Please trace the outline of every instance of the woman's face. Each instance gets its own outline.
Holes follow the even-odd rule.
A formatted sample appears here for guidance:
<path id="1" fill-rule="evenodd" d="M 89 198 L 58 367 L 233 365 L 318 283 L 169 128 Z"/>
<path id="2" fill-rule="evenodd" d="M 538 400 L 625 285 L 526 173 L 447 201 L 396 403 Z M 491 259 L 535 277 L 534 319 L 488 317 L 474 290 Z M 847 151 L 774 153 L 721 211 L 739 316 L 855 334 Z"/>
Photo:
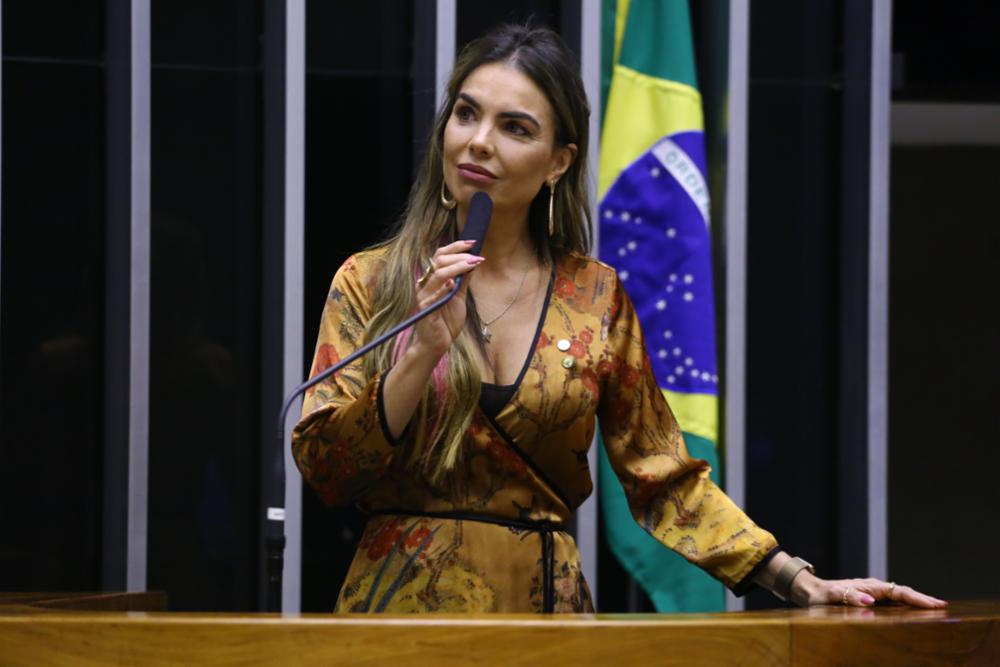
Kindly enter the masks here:
<path id="1" fill-rule="evenodd" d="M 575 157 L 576 145 L 557 147 L 555 143 L 555 116 L 547 97 L 530 78 L 515 68 L 498 62 L 479 66 L 465 79 L 444 132 L 444 177 L 448 189 L 461 205 L 467 205 L 475 191 L 484 190 L 494 200 L 494 208 L 499 211 L 518 212 L 523 208 L 525 217 L 531 202 L 544 184 L 563 175 Z"/>

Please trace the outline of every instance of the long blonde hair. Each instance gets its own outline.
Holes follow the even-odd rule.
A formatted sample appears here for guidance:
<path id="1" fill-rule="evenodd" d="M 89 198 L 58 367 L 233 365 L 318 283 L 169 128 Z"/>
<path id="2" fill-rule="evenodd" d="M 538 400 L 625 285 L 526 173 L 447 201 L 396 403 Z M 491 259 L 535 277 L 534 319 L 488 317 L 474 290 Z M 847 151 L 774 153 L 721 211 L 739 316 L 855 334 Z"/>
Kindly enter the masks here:
<path id="1" fill-rule="evenodd" d="M 591 222 L 586 163 L 590 109 L 574 57 L 559 36 L 549 29 L 506 24 L 467 45 L 458 56 L 417 177 L 408 196 L 407 206 L 393 236 L 382 244 L 387 250 L 376 288 L 373 315 L 364 335 L 370 341 L 414 312 L 417 274 L 441 244 L 455 240 L 457 232 L 456 214 L 440 205 L 440 194 L 443 183 L 443 134 L 462 84 L 472 71 L 485 64 L 502 62 L 526 74 L 545 94 L 556 116 L 555 145 L 576 144 L 578 155 L 557 185 L 554 206 L 555 232 L 548 236 L 548 188 L 542 187 L 529 208 L 529 232 L 540 261 L 552 264 L 568 253 L 588 253 L 591 245 Z M 471 294 L 468 303 L 466 328 L 454 341 L 448 353 L 443 356 L 419 402 L 414 419 L 414 444 L 408 462 L 422 470 L 434 482 L 448 471 L 454 469 L 461 456 L 461 444 L 479 399 L 481 379 L 476 356 L 486 350 L 477 325 L 479 320 Z M 367 376 L 388 370 L 397 361 L 409 342 L 409 331 L 396 337 L 395 344 L 383 346 L 365 358 L 364 366 Z"/>

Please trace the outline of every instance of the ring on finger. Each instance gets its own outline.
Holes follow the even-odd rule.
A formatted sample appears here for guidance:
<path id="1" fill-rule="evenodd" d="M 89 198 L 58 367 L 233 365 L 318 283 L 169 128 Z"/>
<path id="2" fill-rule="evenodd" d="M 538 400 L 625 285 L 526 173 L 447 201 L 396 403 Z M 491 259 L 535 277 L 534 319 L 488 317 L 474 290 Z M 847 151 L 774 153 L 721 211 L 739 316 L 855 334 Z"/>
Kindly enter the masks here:
<path id="1" fill-rule="evenodd" d="M 891 602 L 893 599 L 893 595 L 896 584 L 895 582 L 889 582 L 889 589 L 887 597 Z"/>
<path id="2" fill-rule="evenodd" d="M 851 590 L 851 588 L 847 587 L 849 588 L 845 588 L 842 598 L 842 604 L 846 606 L 847 604 L 848 606 L 848 595 Z"/>
<path id="3" fill-rule="evenodd" d="M 427 282 L 432 274 L 434 273 L 435 269 L 433 261 L 429 261 L 427 266 L 420 278 L 417 281 L 418 287 L 423 287 Z"/>

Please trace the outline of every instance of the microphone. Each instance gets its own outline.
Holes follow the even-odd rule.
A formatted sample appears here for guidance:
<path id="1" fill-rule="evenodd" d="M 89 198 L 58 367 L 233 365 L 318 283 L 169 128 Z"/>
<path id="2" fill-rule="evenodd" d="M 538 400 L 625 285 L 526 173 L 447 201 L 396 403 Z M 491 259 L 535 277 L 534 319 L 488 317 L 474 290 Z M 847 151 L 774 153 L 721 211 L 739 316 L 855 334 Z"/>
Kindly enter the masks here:
<path id="1" fill-rule="evenodd" d="M 269 487 L 272 493 L 267 504 L 266 538 L 267 611 L 276 612 L 281 610 L 283 555 L 285 540 L 283 529 L 285 488 L 284 439 L 284 429 L 288 411 L 298 396 L 422 319 L 442 307 L 452 299 L 461 287 L 464 274 L 455 279 L 455 286 L 440 299 L 360 348 L 334 365 L 296 387 L 285 399 L 279 417 L 276 450 L 271 458 L 272 464 Z M 484 242 L 491 219 L 493 207 L 492 199 L 485 192 L 477 191 L 471 199 L 465 225 L 460 235 L 463 240 L 476 240 L 469 252 L 478 256 Z"/>
<path id="2" fill-rule="evenodd" d="M 484 242 L 491 220 L 493 205 L 492 199 L 485 192 L 477 191 L 471 199 L 465 226 L 460 235 L 463 240 L 475 240 L 476 242 L 469 251 L 471 254 L 478 255 Z"/>

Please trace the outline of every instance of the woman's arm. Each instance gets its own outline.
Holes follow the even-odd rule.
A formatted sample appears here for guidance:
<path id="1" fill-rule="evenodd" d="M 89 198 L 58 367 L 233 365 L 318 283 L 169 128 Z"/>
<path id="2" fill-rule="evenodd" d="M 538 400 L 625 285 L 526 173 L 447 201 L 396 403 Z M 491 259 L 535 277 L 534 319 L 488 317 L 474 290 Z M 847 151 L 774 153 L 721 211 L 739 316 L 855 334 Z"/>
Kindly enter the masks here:
<path id="1" fill-rule="evenodd" d="M 465 326 L 468 280 L 464 280 L 461 289 L 449 303 L 417 324 L 412 338 L 403 355 L 386 376 L 382 396 L 383 408 L 388 428 L 393 438 L 398 439 L 405 430 L 438 363 Z M 445 296 L 454 286 L 454 281 L 458 276 L 470 273 L 484 258 L 466 253 L 475 241 L 467 240 L 453 243 L 438 249 L 431 261 L 430 275 L 425 274 L 418 283 L 416 308 L 423 309 Z"/>
<path id="2" fill-rule="evenodd" d="M 367 487 L 382 477 L 394 457 L 399 438 L 413 414 L 436 364 L 465 324 L 465 288 L 450 303 L 418 324 L 409 346 L 394 369 L 366 378 L 360 359 L 306 392 L 301 418 L 292 433 L 292 454 L 303 477 L 328 505 L 351 502 Z M 337 271 L 323 312 L 311 376 L 316 375 L 356 350 L 362 342 L 364 331 L 372 315 L 374 277 L 383 267 L 380 260 L 365 252 L 350 259 Z M 443 296 L 453 285 L 453 278 L 472 269 L 481 261 L 464 252 L 471 244 L 460 242 L 441 248 L 435 256 L 435 269 L 417 292 L 417 307 L 425 307 Z"/>
<path id="3" fill-rule="evenodd" d="M 709 463 L 691 456 L 687 449 L 681 430 L 653 374 L 643 340 L 638 316 L 620 281 L 612 275 L 603 293 L 611 296 L 608 313 L 601 318 L 606 322 L 606 345 L 597 367 L 607 369 L 600 396 L 598 417 L 609 462 L 622 485 L 634 519 L 651 536 L 735 590 L 778 545 L 773 536 L 757 526 L 711 480 Z"/>

